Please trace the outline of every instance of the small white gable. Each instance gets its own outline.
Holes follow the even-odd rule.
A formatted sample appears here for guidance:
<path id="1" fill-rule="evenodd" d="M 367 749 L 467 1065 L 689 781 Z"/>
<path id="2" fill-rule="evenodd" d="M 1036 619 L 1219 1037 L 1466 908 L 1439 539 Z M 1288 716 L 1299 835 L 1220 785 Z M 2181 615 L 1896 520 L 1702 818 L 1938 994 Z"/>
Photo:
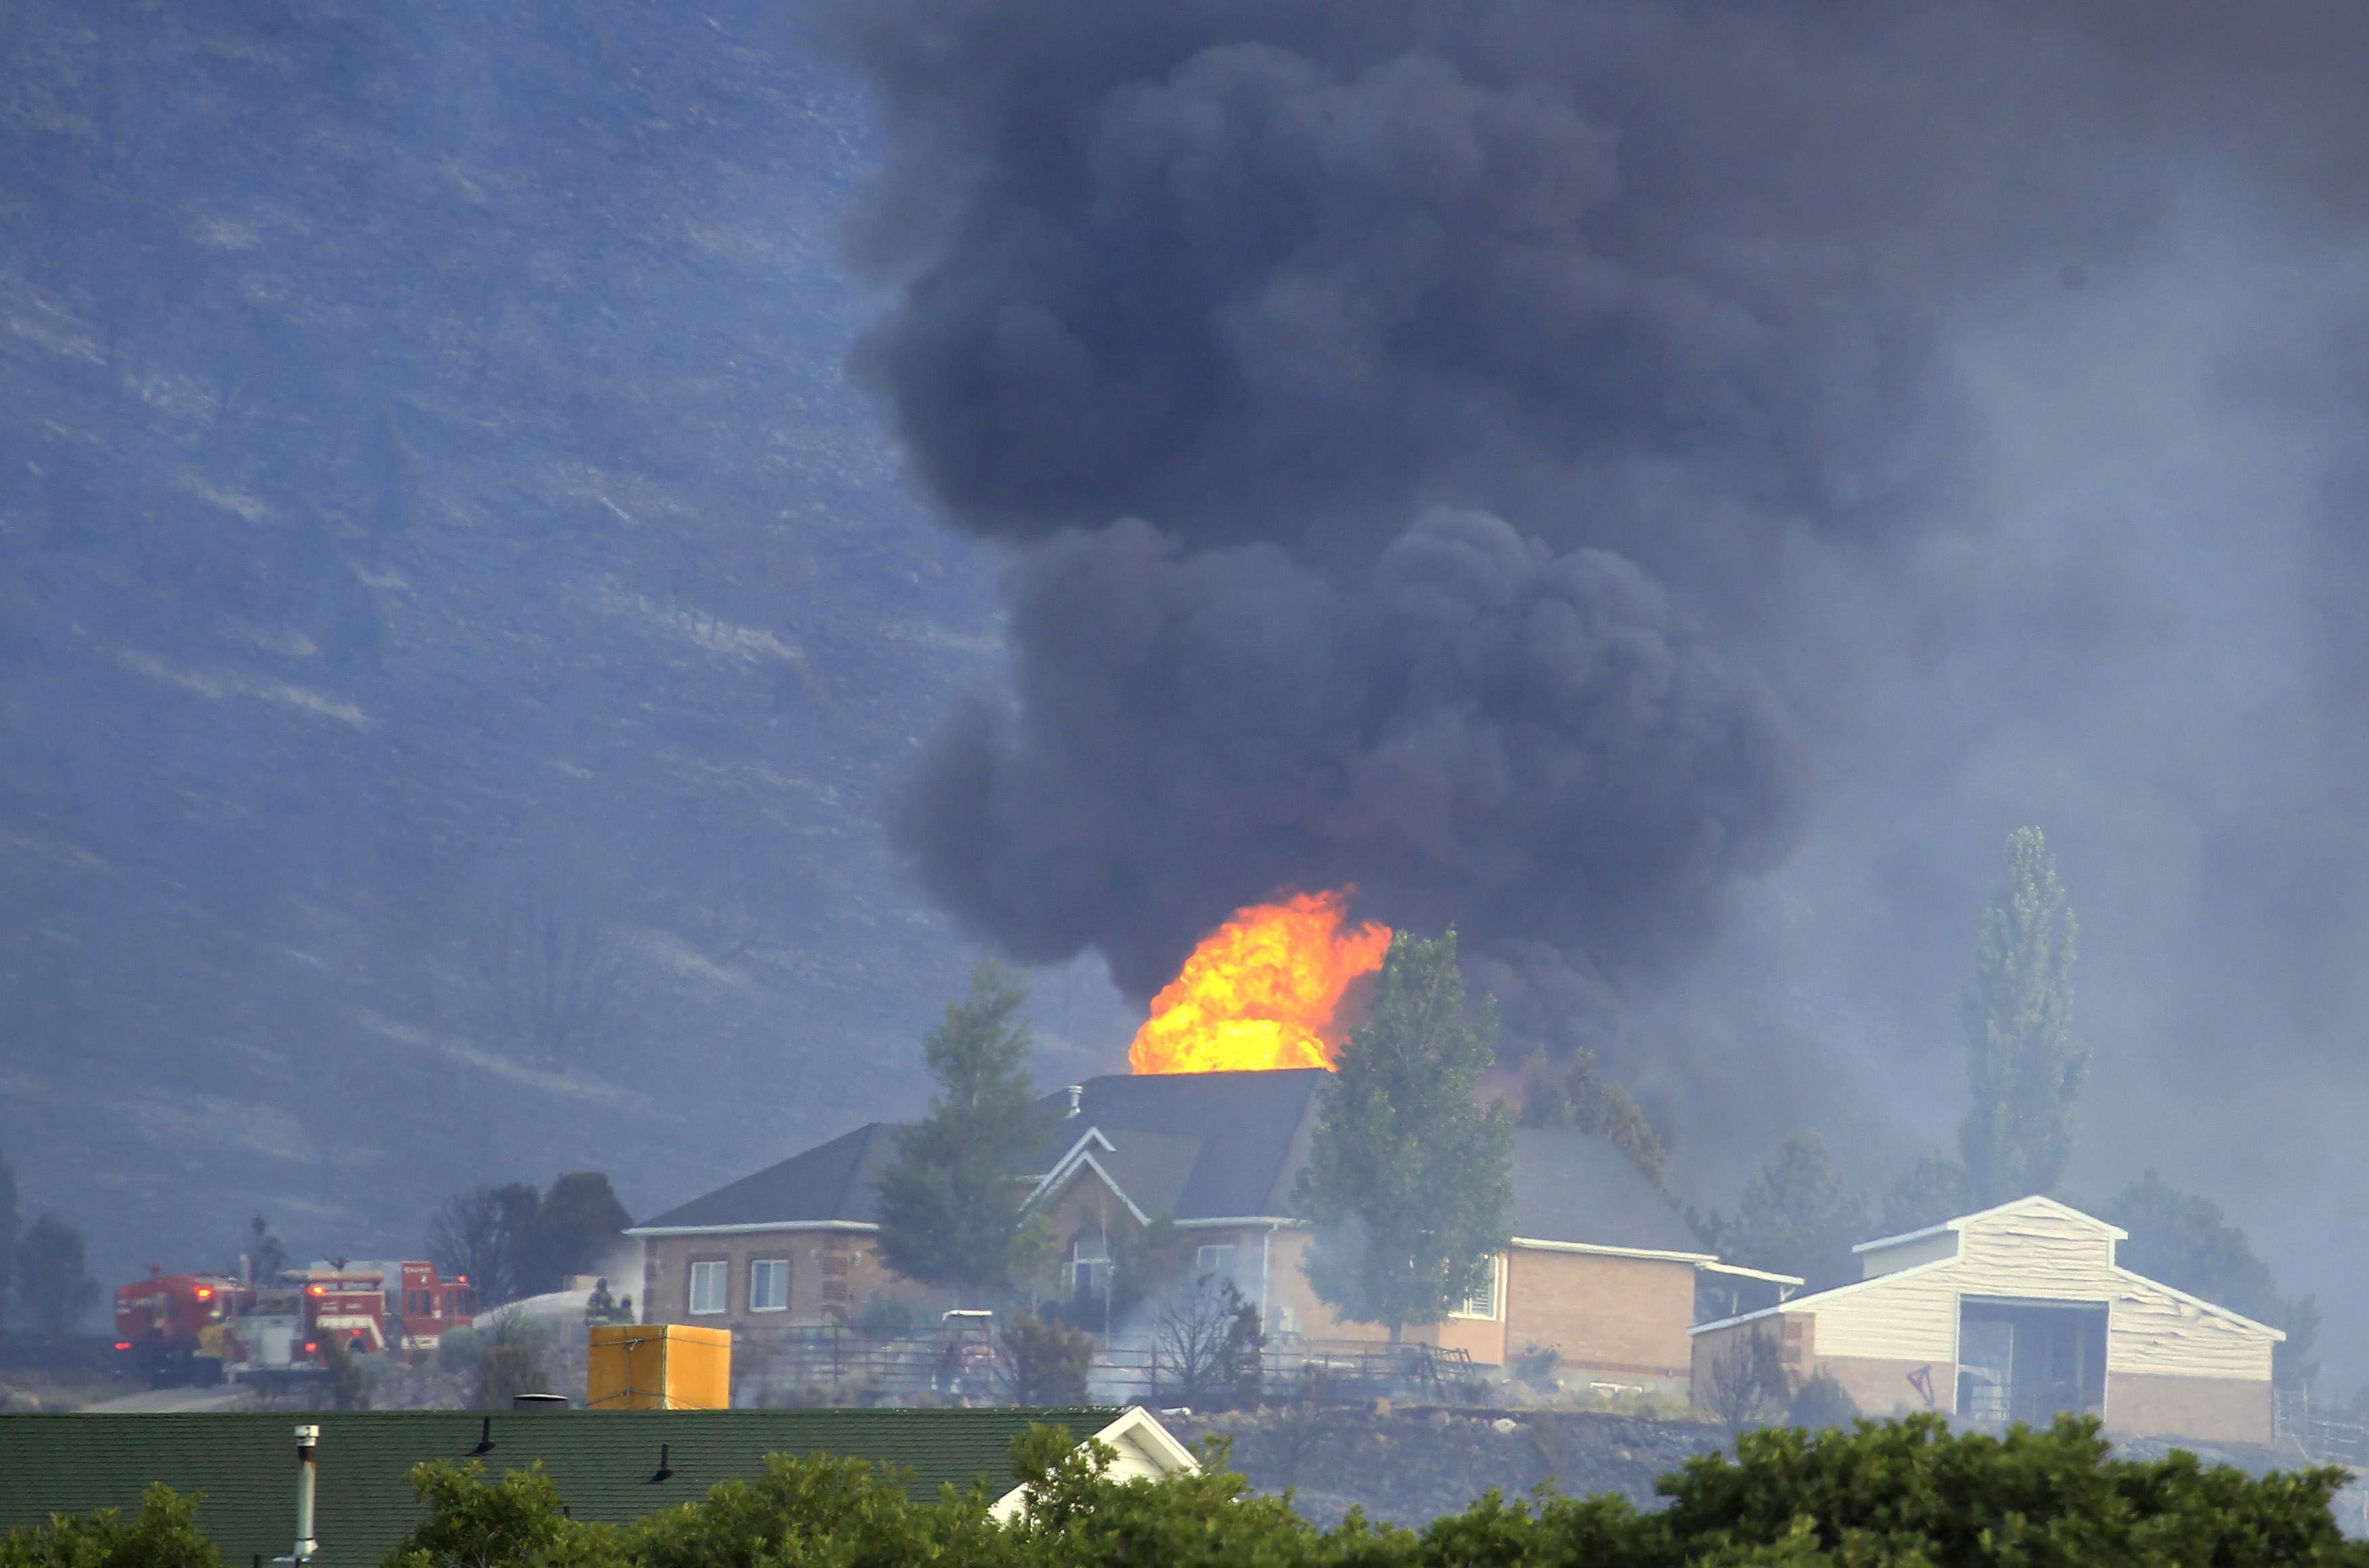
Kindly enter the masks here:
<path id="1" fill-rule="evenodd" d="M 1104 1473 L 1113 1481 L 1154 1480 L 1172 1474 L 1196 1471 L 1200 1465 L 1191 1451 L 1140 1406 L 1129 1407 L 1119 1418 L 1090 1437 L 1116 1450 L 1116 1456 Z M 990 1513 L 1001 1521 L 1018 1516 L 1027 1503 L 1027 1488 L 1020 1485 L 1005 1494 L 993 1505 Z"/>

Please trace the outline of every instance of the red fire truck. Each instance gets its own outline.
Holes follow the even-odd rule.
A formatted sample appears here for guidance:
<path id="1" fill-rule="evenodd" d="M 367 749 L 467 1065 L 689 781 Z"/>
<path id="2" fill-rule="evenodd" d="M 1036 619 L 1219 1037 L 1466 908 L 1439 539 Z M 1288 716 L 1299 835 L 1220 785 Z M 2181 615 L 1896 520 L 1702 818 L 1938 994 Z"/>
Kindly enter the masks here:
<path id="1" fill-rule="evenodd" d="M 161 1265 L 152 1265 L 150 1278 L 119 1289 L 115 1296 L 116 1351 L 136 1373 L 156 1387 L 222 1382 L 227 1359 L 229 1322 L 251 1294 L 248 1286 L 235 1277 L 209 1274 L 163 1275 Z"/>
<path id="2" fill-rule="evenodd" d="M 447 1330 L 470 1323 L 475 1301 L 466 1278 L 445 1282 L 431 1262 L 357 1263 L 334 1259 L 286 1271 L 278 1282 L 260 1285 L 217 1274 L 166 1276 L 153 1266 L 150 1278 L 116 1292 L 117 1349 L 132 1369 L 155 1386 L 218 1383 L 228 1378 L 269 1382 L 298 1381 L 324 1370 L 327 1345 L 335 1341 L 351 1353 L 432 1349 Z"/>

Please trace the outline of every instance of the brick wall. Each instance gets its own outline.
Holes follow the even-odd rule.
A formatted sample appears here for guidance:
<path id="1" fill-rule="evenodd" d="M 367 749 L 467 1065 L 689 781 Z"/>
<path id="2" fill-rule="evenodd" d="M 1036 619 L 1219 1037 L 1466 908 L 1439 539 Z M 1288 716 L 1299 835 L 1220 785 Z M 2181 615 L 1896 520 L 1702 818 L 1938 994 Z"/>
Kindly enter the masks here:
<path id="1" fill-rule="evenodd" d="M 1535 1345 L 1558 1348 L 1565 1373 L 1601 1373 L 1608 1379 L 1642 1380 L 1654 1385 L 1683 1384 L 1689 1377 L 1692 1349 L 1688 1333 L 1694 1311 L 1694 1266 L 1685 1262 L 1610 1256 L 1516 1247 L 1510 1253 L 1505 1344 L 1515 1353 Z"/>
<path id="2" fill-rule="evenodd" d="M 2113 1433 L 2265 1445 L 2272 1441 L 2273 1395 L 2269 1380 L 2169 1376 L 2111 1372 L 2106 1384 L 2106 1425 Z"/>
<path id="3" fill-rule="evenodd" d="M 742 1331 L 821 1323 L 846 1318 L 865 1298 L 902 1283 L 879 1264 L 875 1238 L 868 1232 L 805 1229 L 763 1231 L 644 1238 L 644 1278 L 638 1299 L 642 1322 L 688 1323 Z M 785 1259 L 789 1265 L 788 1307 L 783 1311 L 754 1312 L 750 1310 L 750 1264 L 770 1259 Z M 727 1264 L 727 1310 L 721 1314 L 691 1314 L 688 1298 L 691 1263 L 719 1260 Z"/>

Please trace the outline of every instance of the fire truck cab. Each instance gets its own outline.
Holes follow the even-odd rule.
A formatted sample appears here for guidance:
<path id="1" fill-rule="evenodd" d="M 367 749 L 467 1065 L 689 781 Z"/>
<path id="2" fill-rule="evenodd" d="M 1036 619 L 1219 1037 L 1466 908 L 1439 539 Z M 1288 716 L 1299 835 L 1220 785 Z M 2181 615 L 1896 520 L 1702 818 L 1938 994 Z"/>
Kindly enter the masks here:
<path id="1" fill-rule="evenodd" d="M 161 1265 L 151 1265 L 151 1278 L 120 1288 L 115 1294 L 115 1352 L 126 1366 L 155 1387 L 222 1383 L 231 1349 L 229 1323 L 249 1297 L 248 1288 L 239 1279 L 214 1274 L 163 1275 Z"/>

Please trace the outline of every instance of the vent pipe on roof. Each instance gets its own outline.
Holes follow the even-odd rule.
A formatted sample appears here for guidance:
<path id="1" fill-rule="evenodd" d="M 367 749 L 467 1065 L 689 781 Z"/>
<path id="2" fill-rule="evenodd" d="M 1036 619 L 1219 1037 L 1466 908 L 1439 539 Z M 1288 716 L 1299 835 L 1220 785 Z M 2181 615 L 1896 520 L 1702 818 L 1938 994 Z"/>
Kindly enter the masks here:
<path id="1" fill-rule="evenodd" d="M 1082 1084 L 1070 1084 L 1064 1089 L 1069 1101 L 1065 1116 L 1075 1116 L 1082 1113 Z"/>
<path id="2" fill-rule="evenodd" d="M 290 1562 L 301 1565 L 310 1562 L 317 1550 L 315 1529 L 315 1460 L 319 1426 L 302 1424 L 294 1428 L 297 1444 L 298 1478 L 296 1539 Z"/>

